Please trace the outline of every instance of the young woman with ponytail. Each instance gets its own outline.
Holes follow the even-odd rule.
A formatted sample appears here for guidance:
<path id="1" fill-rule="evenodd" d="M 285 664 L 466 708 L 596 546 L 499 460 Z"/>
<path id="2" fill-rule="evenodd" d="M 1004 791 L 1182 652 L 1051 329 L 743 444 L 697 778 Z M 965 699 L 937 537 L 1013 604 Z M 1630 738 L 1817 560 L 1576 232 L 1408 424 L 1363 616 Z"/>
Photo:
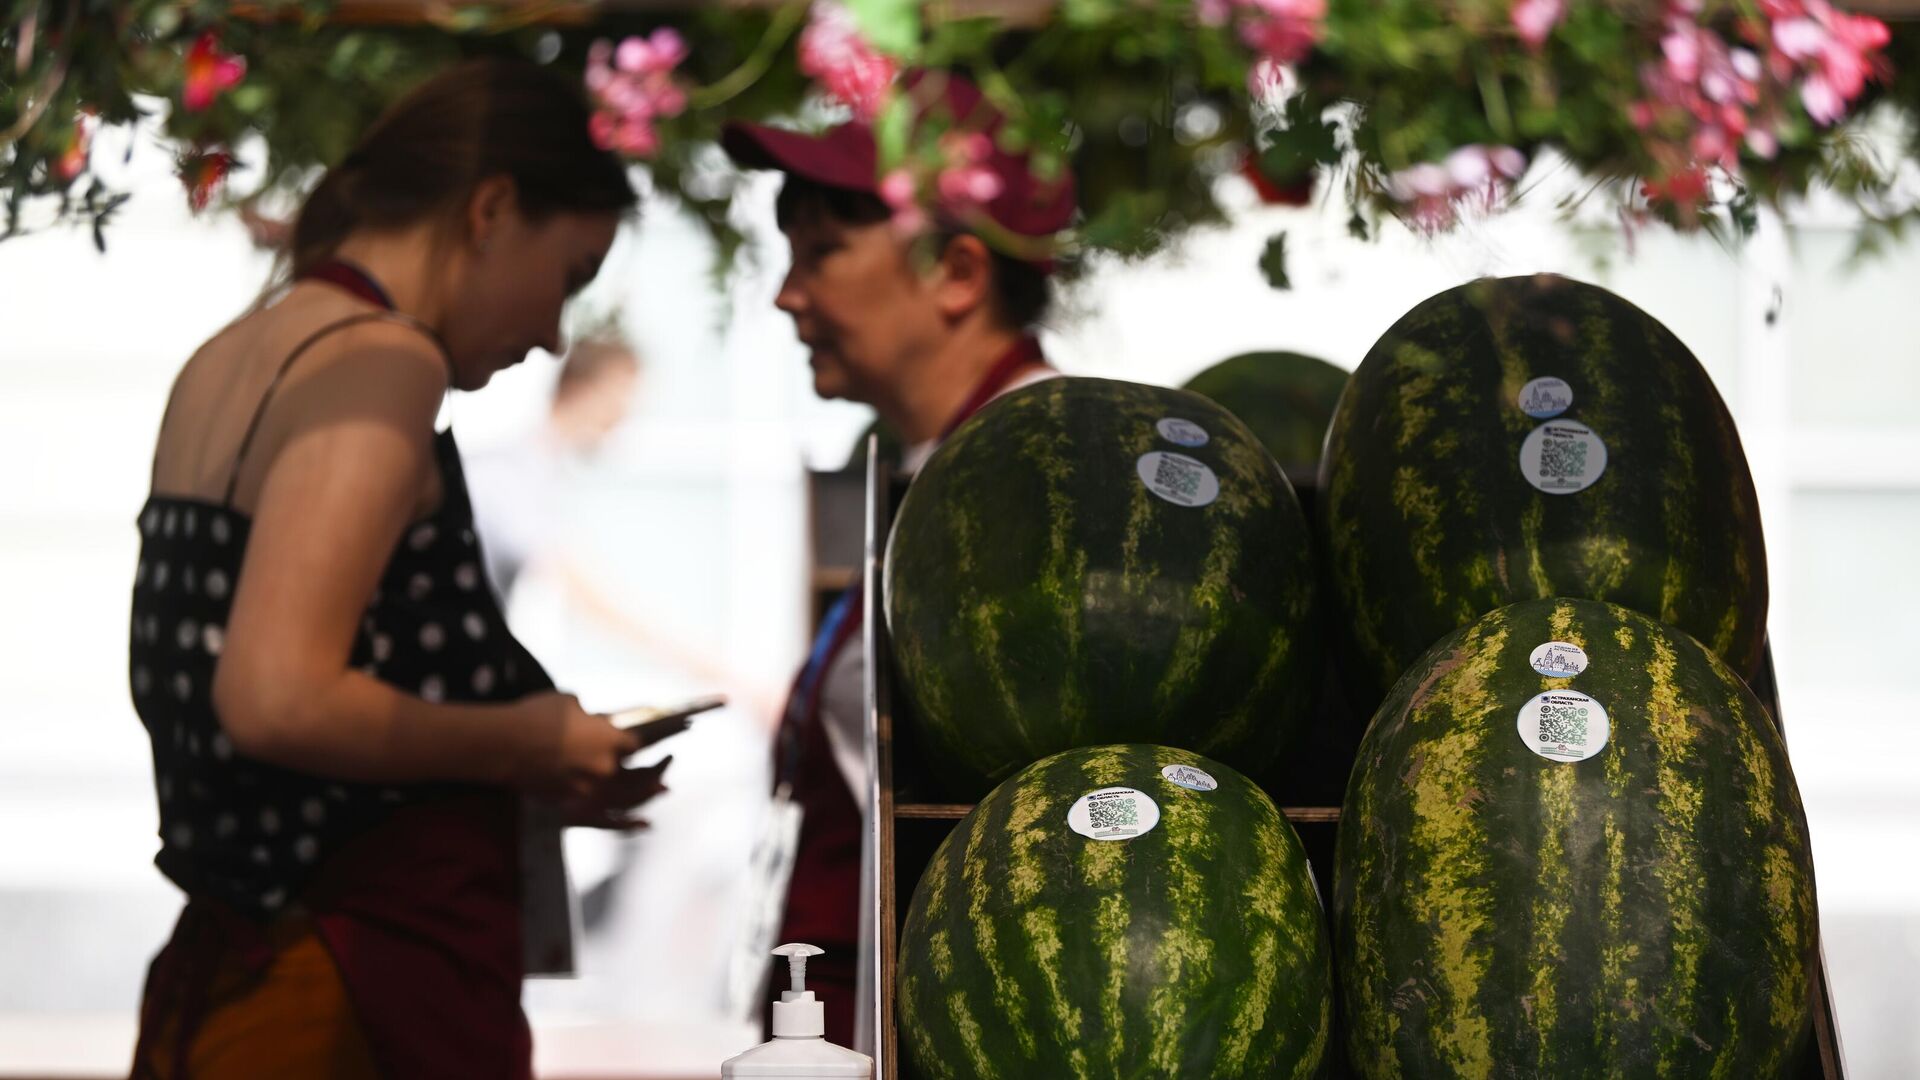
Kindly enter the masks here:
<path id="1" fill-rule="evenodd" d="M 156 863 L 188 898 L 177 929 L 150 969 L 132 1073 L 141 1077 L 529 1077 L 531 1040 L 519 1000 L 522 973 L 522 799 L 555 803 L 573 824 L 631 827 L 633 809 L 661 790 L 659 770 L 622 767 L 633 751 L 678 729 L 623 730 L 559 692 L 508 631 L 486 582 L 452 433 L 434 434 L 435 416 L 448 389 L 475 390 L 536 347 L 559 353 L 562 304 L 593 276 L 636 197 L 622 165 L 589 139 L 587 106 L 571 80 L 529 63 L 481 60 L 436 75 L 398 103 L 313 190 L 298 218 L 281 278 L 259 305 L 205 343 L 178 374 L 157 439 L 132 603 L 130 681 L 136 707 L 152 741 L 163 846 Z"/>

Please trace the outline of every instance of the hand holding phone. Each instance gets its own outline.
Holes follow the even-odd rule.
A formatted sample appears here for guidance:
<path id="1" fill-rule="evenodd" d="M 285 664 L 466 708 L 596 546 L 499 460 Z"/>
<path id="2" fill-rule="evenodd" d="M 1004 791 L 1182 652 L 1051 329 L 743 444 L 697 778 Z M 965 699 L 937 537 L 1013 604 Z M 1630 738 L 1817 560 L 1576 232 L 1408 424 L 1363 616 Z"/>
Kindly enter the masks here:
<path id="1" fill-rule="evenodd" d="M 639 748 L 644 748 L 687 730 L 693 717 L 725 705 L 727 700 L 724 695 L 712 695 L 695 699 L 667 709 L 643 706 L 631 708 L 608 714 L 609 720 L 616 726 L 637 736 Z"/>

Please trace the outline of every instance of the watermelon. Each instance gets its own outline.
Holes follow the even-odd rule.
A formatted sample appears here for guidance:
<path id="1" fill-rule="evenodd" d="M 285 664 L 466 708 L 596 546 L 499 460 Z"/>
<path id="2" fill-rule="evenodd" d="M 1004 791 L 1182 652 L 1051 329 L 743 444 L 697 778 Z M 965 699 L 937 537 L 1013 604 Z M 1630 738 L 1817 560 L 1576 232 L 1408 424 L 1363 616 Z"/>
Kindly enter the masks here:
<path id="1" fill-rule="evenodd" d="M 1351 379 L 1332 424 L 1321 468 L 1318 506 L 1345 667 L 1357 711 L 1368 716 L 1402 670 L 1440 637 L 1507 603 L 1551 596 L 1577 596 L 1623 604 L 1676 626 L 1706 643 L 1743 676 L 1758 670 L 1767 613 L 1766 560 L 1754 487 L 1733 421 L 1704 369 L 1675 336 L 1650 316 L 1606 290 L 1553 275 L 1479 280 L 1437 295 L 1401 317 L 1372 348 Z"/>
<path id="2" fill-rule="evenodd" d="M 1346 796 L 1337 840 L 1334 937 L 1350 1059 L 1365 1077 L 1782 1077 L 1790 1074 L 1809 1029 L 1817 958 L 1816 901 L 1807 825 L 1782 740 L 1759 700 L 1716 654 L 1683 632 L 1619 606 L 1581 599 L 1547 599 L 1505 607 L 1442 639 L 1398 681 L 1363 740 Z"/>
<path id="3" fill-rule="evenodd" d="M 1321 359 L 1297 353 L 1281 351 L 1248 353 L 1231 357 L 1194 376 L 1183 388 L 1207 396 L 1243 421 L 1282 466 L 1317 466 L 1329 423 L 1349 376 L 1347 371 Z"/>
<path id="4" fill-rule="evenodd" d="M 971 798 L 1040 757 L 1076 746 L 1139 741 L 1186 747 L 1250 772 L 1260 770 L 1308 720 L 1322 653 L 1315 629 L 1316 597 L 1310 529 L 1289 482 L 1247 428 L 1218 405 L 1188 392 L 1103 379 L 1061 377 L 1001 397 L 962 426 L 930 459 L 902 500 L 885 554 L 885 613 L 900 677 L 917 719 L 912 730 L 938 778 L 955 796 Z"/>
<path id="5" fill-rule="evenodd" d="M 1145 745 L 1079 748 L 1046 758 L 1007 780 L 976 805 L 939 846 L 915 890 L 899 940 L 895 1014 L 910 1075 L 923 1080 L 1107 1080 L 1130 1078 L 1283 1080 L 1314 1075 L 1331 1046 L 1333 994 L 1324 916 L 1300 840 L 1266 794 L 1230 767 L 1184 750 Z"/>

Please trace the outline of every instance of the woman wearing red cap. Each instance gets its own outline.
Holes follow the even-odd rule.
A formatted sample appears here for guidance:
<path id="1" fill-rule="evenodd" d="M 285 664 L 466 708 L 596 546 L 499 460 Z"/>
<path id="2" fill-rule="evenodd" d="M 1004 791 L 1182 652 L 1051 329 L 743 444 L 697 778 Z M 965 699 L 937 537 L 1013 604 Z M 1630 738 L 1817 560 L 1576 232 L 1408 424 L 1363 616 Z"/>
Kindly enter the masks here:
<path id="1" fill-rule="evenodd" d="M 722 144 L 738 164 L 785 173 L 777 204 L 777 221 L 790 246 L 793 261 L 774 303 L 791 316 L 809 357 L 817 394 L 870 404 L 907 446 L 901 466 L 911 474 L 958 424 L 999 394 L 1054 375 L 1032 331 L 1048 305 L 1050 263 L 1019 259 L 992 246 L 964 223 L 983 213 L 996 231 L 1044 242 L 1069 224 L 1075 204 L 1071 176 L 1040 181 L 1025 158 L 990 144 L 1003 120 L 967 78 L 947 73 L 919 73 L 903 81 L 921 124 L 932 120 L 986 135 L 989 141 L 972 166 L 991 177 L 966 207 L 932 206 L 930 238 L 904 232 L 880 189 L 877 150 L 871 126 L 855 121 L 814 136 L 758 125 L 729 125 Z M 797 856 L 779 939 L 810 942 L 828 951 L 809 965 L 809 983 L 825 1000 L 828 1040 L 853 1044 L 858 943 L 862 808 L 867 784 L 861 734 L 864 657 L 858 632 L 861 608 L 856 586 L 828 612 L 792 692 L 776 742 L 776 784 L 790 791 L 802 814 Z"/>

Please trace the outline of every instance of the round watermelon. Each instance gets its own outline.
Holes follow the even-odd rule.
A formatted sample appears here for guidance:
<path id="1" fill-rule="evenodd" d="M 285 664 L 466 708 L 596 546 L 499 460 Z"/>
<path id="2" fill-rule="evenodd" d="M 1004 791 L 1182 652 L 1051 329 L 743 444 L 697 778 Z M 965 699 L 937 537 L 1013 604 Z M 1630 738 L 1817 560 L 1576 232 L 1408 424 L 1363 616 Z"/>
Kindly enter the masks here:
<path id="1" fill-rule="evenodd" d="M 1183 386 L 1214 401 L 1243 421 L 1281 465 L 1314 467 L 1319 460 L 1326 432 L 1348 378 L 1347 371 L 1323 360 L 1291 351 L 1245 353 L 1222 361 L 1195 376 Z"/>
<path id="2" fill-rule="evenodd" d="M 1356 370 L 1332 424 L 1320 472 L 1319 512 L 1343 644 L 1342 659 L 1360 715 L 1368 715 L 1403 669 L 1440 637 L 1499 606 L 1549 596 L 1578 596 L 1622 604 L 1679 627 L 1705 643 L 1744 676 L 1758 669 L 1767 612 L 1766 560 L 1754 487 L 1733 421 L 1704 369 L 1680 341 L 1654 318 L 1604 289 L 1552 275 L 1478 280 L 1418 304 L 1387 331 Z"/>
<path id="3" fill-rule="evenodd" d="M 1816 903 L 1807 825 L 1782 740 L 1759 700 L 1718 656 L 1681 631 L 1619 606 L 1586 600 L 1548 599 L 1507 606 L 1446 637 L 1406 672 L 1379 711 L 1363 741 L 1346 796 L 1337 840 L 1334 937 L 1350 1059 L 1363 1077 L 1583 1078 L 1789 1076 L 1809 1027 L 1817 954 Z"/>
<path id="4" fill-rule="evenodd" d="M 886 550 L 886 617 L 901 682 L 914 706 L 916 738 L 942 783 L 960 797 L 973 797 L 1040 757 L 1076 746 L 1141 741 L 1186 747 L 1253 773 L 1268 763 L 1308 719 L 1320 663 L 1310 529 L 1289 482 L 1246 427 L 1216 404 L 1189 392 L 1102 379 L 1060 377 L 1007 394 L 968 421 L 935 453 L 904 496 Z"/>
<path id="5" fill-rule="evenodd" d="M 1333 995 L 1324 917 L 1301 842 L 1260 788 L 1225 765 L 1179 749 L 1127 744 L 1077 749 L 1042 759 L 992 791 L 941 843 L 915 890 L 899 940 L 896 1013 L 904 1055 L 919 1080 L 1109 1080 L 1117 1078 L 1286 1080 L 1316 1075 L 1331 1043 Z"/>

